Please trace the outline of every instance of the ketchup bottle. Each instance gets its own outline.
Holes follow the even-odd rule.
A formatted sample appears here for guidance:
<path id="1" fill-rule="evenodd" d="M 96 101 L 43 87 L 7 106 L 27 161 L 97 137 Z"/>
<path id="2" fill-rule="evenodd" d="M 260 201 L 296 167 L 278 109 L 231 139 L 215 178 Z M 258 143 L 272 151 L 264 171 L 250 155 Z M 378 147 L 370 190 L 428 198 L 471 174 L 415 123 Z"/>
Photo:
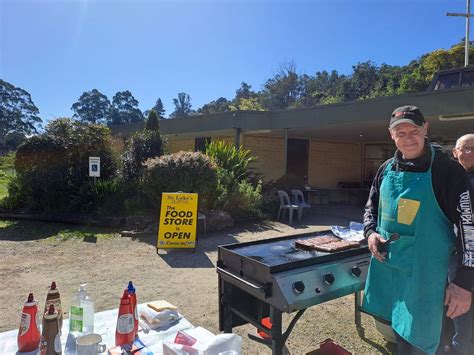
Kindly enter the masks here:
<path id="1" fill-rule="evenodd" d="M 37 314 L 38 310 L 37 303 L 34 299 L 33 293 L 30 293 L 27 300 L 24 305 L 21 318 L 21 323 L 20 323 L 17 341 L 18 347 L 18 352 L 29 352 L 33 351 L 38 348 L 41 336 L 38 325 L 37 320 Z"/>
<path id="2" fill-rule="evenodd" d="M 116 329 L 115 340 L 115 345 L 118 346 L 130 344 L 134 341 L 134 328 L 133 311 L 132 307 L 131 298 L 129 294 L 128 289 L 125 289 L 122 297 L 120 301 L 120 305 L 119 309 Z"/>
<path id="3" fill-rule="evenodd" d="M 136 290 L 132 282 L 133 281 L 129 281 L 128 288 L 129 296 L 130 294 L 132 308 L 134 321 L 134 337 L 136 337 L 138 333 L 138 314 L 137 305 Z"/>

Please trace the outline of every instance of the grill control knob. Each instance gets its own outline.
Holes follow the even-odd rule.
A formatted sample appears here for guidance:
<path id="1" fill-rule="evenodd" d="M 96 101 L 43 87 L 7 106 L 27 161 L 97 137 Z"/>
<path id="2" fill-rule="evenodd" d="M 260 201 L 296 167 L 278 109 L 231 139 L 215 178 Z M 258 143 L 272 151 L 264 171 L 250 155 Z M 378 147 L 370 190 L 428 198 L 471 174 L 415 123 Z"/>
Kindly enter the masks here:
<path id="1" fill-rule="evenodd" d="M 360 276 L 362 272 L 360 268 L 356 265 L 351 268 L 351 274 L 356 277 L 360 277 Z"/>
<path id="2" fill-rule="evenodd" d="M 296 294 L 300 294 L 304 292 L 305 288 L 305 286 L 303 282 L 301 281 L 297 281 L 293 283 L 293 290 Z"/>
<path id="3" fill-rule="evenodd" d="M 329 285 L 333 284 L 335 280 L 335 278 L 333 274 L 329 273 L 325 275 L 324 276 L 324 282 Z"/>

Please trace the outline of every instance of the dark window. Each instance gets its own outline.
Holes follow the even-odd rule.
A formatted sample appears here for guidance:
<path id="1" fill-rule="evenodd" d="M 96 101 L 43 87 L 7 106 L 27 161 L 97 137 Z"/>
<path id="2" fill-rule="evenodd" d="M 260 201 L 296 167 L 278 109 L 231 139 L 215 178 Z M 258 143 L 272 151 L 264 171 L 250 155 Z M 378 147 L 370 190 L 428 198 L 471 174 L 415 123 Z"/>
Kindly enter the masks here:
<path id="1" fill-rule="evenodd" d="M 469 70 L 471 71 L 464 71 L 462 74 L 462 86 L 473 86 L 474 84 L 474 70 Z"/>
<path id="2" fill-rule="evenodd" d="M 303 185 L 305 178 L 308 174 L 309 143 L 308 139 L 288 139 L 287 146 L 287 173 L 295 176 L 301 179 L 301 185 Z"/>
<path id="3" fill-rule="evenodd" d="M 373 179 L 378 169 L 382 163 L 393 156 L 395 152 L 396 148 L 394 144 L 366 144 L 365 147 L 364 175 L 364 187 L 370 187 Z"/>
<path id="4" fill-rule="evenodd" d="M 209 144 L 211 141 L 211 137 L 198 137 L 196 138 L 195 139 L 195 151 L 205 152 L 206 150 L 206 144 Z"/>
<path id="5" fill-rule="evenodd" d="M 452 88 L 459 87 L 459 77 L 460 73 L 458 71 L 457 73 L 443 74 L 439 75 L 437 82 L 435 86 L 434 90 L 442 90 Z"/>

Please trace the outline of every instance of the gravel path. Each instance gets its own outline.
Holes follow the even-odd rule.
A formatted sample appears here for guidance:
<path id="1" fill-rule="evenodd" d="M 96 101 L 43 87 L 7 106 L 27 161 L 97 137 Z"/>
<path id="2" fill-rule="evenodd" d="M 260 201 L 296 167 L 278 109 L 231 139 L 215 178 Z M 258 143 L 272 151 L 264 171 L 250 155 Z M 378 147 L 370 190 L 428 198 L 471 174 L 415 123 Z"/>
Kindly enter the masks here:
<path id="1" fill-rule="evenodd" d="M 0 290 L 0 332 L 18 327 L 22 305 L 29 292 L 34 292 L 41 306 L 44 302 L 48 286 L 52 280 L 56 281 L 60 289 L 64 310 L 68 307 L 69 301 L 80 283 L 87 283 L 89 292 L 96 304 L 96 312 L 118 307 L 120 296 L 127 282 L 132 279 L 136 286 L 139 303 L 160 299 L 165 299 L 179 307 L 180 312 L 196 326 L 200 325 L 218 334 L 218 288 L 215 267 L 217 259 L 217 245 L 256 240 L 326 229 L 328 224 L 342 224 L 347 220 L 342 209 L 335 209 L 332 216 L 319 214 L 296 228 L 276 222 L 248 225 L 217 233 L 211 233 L 200 239 L 196 252 L 172 250 L 156 252 L 154 235 L 146 235 L 135 238 L 117 237 L 111 239 L 89 238 L 78 240 L 48 240 L 42 239 L 22 241 L 9 236 L 7 228 L 0 229 L 0 271 L 2 282 Z M 353 295 L 309 308 L 298 322 L 287 342 L 290 354 L 305 354 L 318 348 L 320 342 L 330 337 L 355 354 L 370 354 L 389 353 L 386 342 L 375 329 L 371 318 L 363 314 L 363 323 L 367 339 L 363 341 L 357 332 L 353 320 Z M 246 324 L 234 330 L 243 337 L 243 354 L 271 354 L 266 347 L 249 340 L 246 334 L 255 332 L 255 328 Z M 284 324 L 288 324 L 290 317 L 284 315 Z"/>

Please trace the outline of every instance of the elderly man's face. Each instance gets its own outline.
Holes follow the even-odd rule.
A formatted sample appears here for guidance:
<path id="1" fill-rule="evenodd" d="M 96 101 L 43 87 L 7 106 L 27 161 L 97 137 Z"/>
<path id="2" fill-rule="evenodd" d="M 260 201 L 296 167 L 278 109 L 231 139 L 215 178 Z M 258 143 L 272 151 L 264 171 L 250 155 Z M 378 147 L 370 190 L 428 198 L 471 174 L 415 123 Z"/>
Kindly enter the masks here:
<path id="1" fill-rule="evenodd" d="M 404 159 L 413 159 L 418 157 L 422 155 L 424 147 L 425 141 L 425 137 L 427 133 L 428 123 L 425 123 L 424 126 L 420 127 L 407 123 L 402 123 L 390 130 L 391 137 L 394 141 L 397 148 L 403 155 Z"/>
<path id="2" fill-rule="evenodd" d="M 456 148 L 453 149 L 453 153 L 454 157 L 458 159 L 459 163 L 463 166 L 466 171 L 474 170 L 474 138 L 470 138 L 472 139 L 467 139 L 463 140 L 457 144 Z"/>

